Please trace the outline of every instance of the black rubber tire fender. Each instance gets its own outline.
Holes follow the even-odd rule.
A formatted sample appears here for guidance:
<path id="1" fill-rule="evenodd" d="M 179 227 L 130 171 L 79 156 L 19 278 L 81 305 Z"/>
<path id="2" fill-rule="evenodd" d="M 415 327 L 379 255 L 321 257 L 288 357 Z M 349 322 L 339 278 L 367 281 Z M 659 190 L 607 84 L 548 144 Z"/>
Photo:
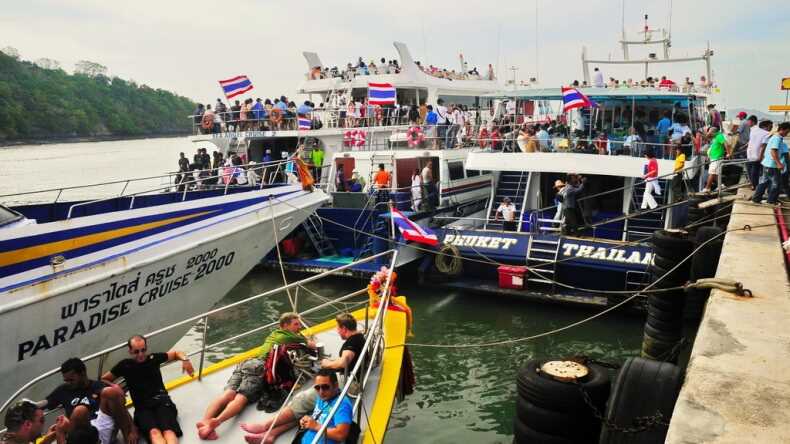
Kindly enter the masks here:
<path id="1" fill-rule="evenodd" d="M 539 432 L 529 427 L 516 417 L 514 420 L 514 444 L 575 444 L 578 442 L 571 439 Z"/>
<path id="2" fill-rule="evenodd" d="M 630 426 L 636 417 L 653 415 L 658 410 L 668 422 L 671 417 L 682 381 L 682 373 L 679 367 L 669 363 L 640 358 L 629 358 L 621 369 L 615 381 L 606 412 L 607 419 L 621 426 Z M 667 430 L 667 426 L 661 426 L 635 434 L 624 434 L 610 430 L 604 425 L 600 439 L 600 444 L 653 444 L 664 443 Z"/>
<path id="3" fill-rule="evenodd" d="M 700 227 L 696 234 L 695 242 L 696 246 L 705 245 L 697 251 L 691 261 L 690 276 L 693 281 L 702 278 L 714 277 L 716 272 L 723 242 L 720 240 L 713 240 L 706 244 L 707 241 L 718 236 L 719 239 L 723 239 L 721 234 L 723 230 L 718 227 Z"/>
<path id="4" fill-rule="evenodd" d="M 536 405 L 519 396 L 516 400 L 516 416 L 523 424 L 529 428 L 539 432 L 562 437 L 571 438 L 582 436 L 581 429 L 589 431 L 596 420 L 590 411 L 588 416 L 583 415 L 546 409 Z M 601 427 L 598 422 L 598 429 Z"/>
<path id="5" fill-rule="evenodd" d="M 651 240 L 651 243 L 656 246 L 669 250 L 676 251 L 690 251 L 692 248 L 692 242 L 687 235 L 682 235 L 681 233 L 671 232 L 664 230 L 658 230 L 653 233 Z"/>
<path id="6" fill-rule="evenodd" d="M 588 411 L 589 407 L 585 403 L 578 384 L 558 381 L 541 374 L 538 370 L 547 360 L 538 360 L 534 359 L 527 362 L 518 373 L 517 380 L 517 388 L 520 395 L 533 404 L 550 410 L 561 411 Z M 579 383 L 596 406 L 601 409 L 609 395 L 610 383 L 609 375 L 606 369 L 594 364 L 588 364 L 589 374 Z"/>
<path id="7" fill-rule="evenodd" d="M 679 342 L 682 337 L 682 329 L 670 330 L 661 330 L 657 329 L 651 325 L 646 323 L 644 326 L 644 334 L 649 336 L 662 342 L 670 343 L 674 343 Z"/>
<path id="8" fill-rule="evenodd" d="M 670 272 L 669 271 L 655 264 L 647 267 L 653 278 L 651 282 L 653 282 L 663 277 L 655 288 L 666 288 L 684 285 L 688 280 L 689 270 L 682 267 L 680 267 Z"/>
<path id="9" fill-rule="evenodd" d="M 676 316 L 666 317 L 663 319 L 648 314 L 646 321 L 646 325 L 650 325 L 654 330 L 665 332 L 670 332 L 682 331 L 683 324 L 682 323 L 682 313 L 678 313 Z"/>
<path id="10" fill-rule="evenodd" d="M 663 306 L 649 305 L 647 310 L 648 314 L 648 318 L 656 319 L 665 322 L 673 322 L 680 316 L 681 310 L 676 306 Z"/>

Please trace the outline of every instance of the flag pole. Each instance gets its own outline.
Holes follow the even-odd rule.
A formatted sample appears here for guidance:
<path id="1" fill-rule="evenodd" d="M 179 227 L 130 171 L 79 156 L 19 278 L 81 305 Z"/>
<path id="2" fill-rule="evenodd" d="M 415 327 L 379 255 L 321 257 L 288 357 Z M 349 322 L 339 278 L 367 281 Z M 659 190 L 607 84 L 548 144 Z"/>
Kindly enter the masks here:
<path id="1" fill-rule="evenodd" d="M 394 206 L 394 202 L 391 198 L 388 203 L 389 208 L 390 212 L 391 232 L 391 238 L 394 243 L 395 241 L 395 227 L 393 210 Z"/>

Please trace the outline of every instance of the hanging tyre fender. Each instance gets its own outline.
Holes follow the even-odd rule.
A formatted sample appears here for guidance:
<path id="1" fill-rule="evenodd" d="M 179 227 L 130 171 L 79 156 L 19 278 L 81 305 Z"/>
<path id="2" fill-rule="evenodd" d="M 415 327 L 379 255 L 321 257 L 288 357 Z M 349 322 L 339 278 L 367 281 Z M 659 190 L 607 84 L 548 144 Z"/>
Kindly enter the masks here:
<path id="1" fill-rule="evenodd" d="M 607 420 L 622 427 L 633 427 L 634 418 L 647 417 L 659 412 L 666 423 L 670 420 L 682 381 L 682 373 L 679 367 L 673 364 L 635 357 L 627 359 L 614 382 L 606 413 Z M 611 429 L 605 423 L 600 438 L 600 444 L 652 444 L 664 443 L 668 426 L 658 425 L 638 433 L 625 434 Z"/>
<path id="2" fill-rule="evenodd" d="M 514 420 L 514 444 L 576 444 L 576 441 L 567 438 L 555 436 L 548 434 L 539 432 L 529 427 L 517 417 Z"/>
<path id="3" fill-rule="evenodd" d="M 577 383 L 561 382 L 542 374 L 539 369 L 547 360 L 530 360 L 522 367 L 517 376 L 517 387 L 519 394 L 531 403 L 546 409 L 562 411 L 575 410 L 590 410 L 583 398 L 581 390 L 585 391 L 594 404 L 599 408 L 603 406 L 608 396 L 610 387 L 609 373 L 603 367 L 593 364 L 587 364 L 589 371 L 587 376 Z"/>

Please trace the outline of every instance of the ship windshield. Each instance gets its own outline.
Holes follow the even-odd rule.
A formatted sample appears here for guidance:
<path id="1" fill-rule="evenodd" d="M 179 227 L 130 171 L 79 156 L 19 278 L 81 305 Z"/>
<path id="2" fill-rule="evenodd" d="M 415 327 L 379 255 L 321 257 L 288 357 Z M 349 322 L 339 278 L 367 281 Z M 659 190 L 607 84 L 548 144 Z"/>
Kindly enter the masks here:
<path id="1" fill-rule="evenodd" d="M 23 219 L 22 215 L 4 206 L 0 205 L 0 227 L 17 221 Z"/>

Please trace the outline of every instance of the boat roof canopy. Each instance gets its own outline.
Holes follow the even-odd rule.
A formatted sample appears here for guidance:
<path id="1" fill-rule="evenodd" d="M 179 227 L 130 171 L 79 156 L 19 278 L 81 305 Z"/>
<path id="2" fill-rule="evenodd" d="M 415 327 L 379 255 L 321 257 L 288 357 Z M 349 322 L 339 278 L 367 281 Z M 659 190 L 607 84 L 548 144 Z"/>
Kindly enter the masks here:
<path id="1" fill-rule="evenodd" d="M 576 88 L 593 101 L 620 100 L 658 100 L 662 99 L 673 100 L 690 100 L 706 97 L 702 94 L 696 93 L 639 88 L 620 88 L 616 89 L 606 88 L 596 88 Z M 510 99 L 533 100 L 562 100 L 562 92 L 561 88 L 542 88 L 538 89 L 530 89 L 516 90 L 491 94 L 487 94 L 481 97 L 489 99 L 498 99 L 505 100 Z"/>

